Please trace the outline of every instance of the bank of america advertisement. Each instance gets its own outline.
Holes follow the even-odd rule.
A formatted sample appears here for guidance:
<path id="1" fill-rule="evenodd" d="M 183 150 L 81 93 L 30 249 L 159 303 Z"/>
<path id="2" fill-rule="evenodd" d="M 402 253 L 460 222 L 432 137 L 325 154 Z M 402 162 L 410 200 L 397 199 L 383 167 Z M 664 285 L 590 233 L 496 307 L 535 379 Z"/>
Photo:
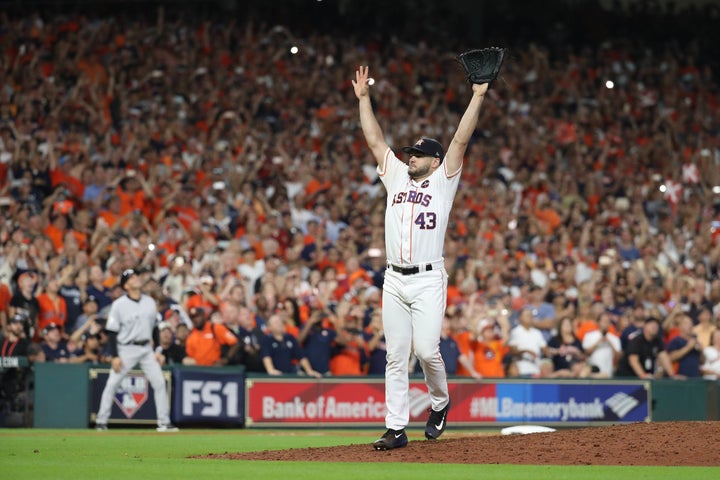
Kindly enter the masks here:
<path id="1" fill-rule="evenodd" d="M 590 383 L 585 381 L 546 382 L 526 381 L 474 382 L 458 381 L 449 383 L 452 405 L 449 418 L 459 426 L 498 426 L 528 423 L 556 426 L 629 423 L 651 421 L 650 382 L 632 381 L 607 381 Z M 251 378 L 246 381 L 246 427 L 279 426 L 335 426 L 384 425 L 385 409 L 384 383 L 382 379 L 357 379 L 339 378 L 315 380 Z M 431 399 L 422 380 L 410 380 L 410 424 L 417 427 L 425 424 Z"/>

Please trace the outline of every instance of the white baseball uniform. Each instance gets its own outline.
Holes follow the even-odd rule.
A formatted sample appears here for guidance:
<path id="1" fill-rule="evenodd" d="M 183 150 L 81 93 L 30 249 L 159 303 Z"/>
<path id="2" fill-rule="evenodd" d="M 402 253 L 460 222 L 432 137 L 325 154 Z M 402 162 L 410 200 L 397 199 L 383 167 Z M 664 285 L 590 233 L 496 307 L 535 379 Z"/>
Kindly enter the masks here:
<path id="1" fill-rule="evenodd" d="M 445 162 L 428 177 L 420 182 L 413 181 L 408 174 L 408 167 L 388 147 L 382 164 L 376 169 L 388 193 L 385 220 L 385 237 L 388 266 L 385 275 L 383 294 L 383 326 L 387 344 L 386 389 L 386 428 L 397 430 L 405 428 L 409 421 L 409 358 L 413 347 L 424 373 L 431 400 L 432 410 L 441 411 L 449 402 L 446 371 L 439 349 L 441 330 L 447 300 L 447 276 L 442 255 L 449 215 L 458 186 L 461 170 L 447 174 Z"/>
<path id="2" fill-rule="evenodd" d="M 137 301 L 125 295 L 117 299 L 112 303 L 108 317 L 106 329 L 112 332 L 117 332 L 118 355 L 122 362 L 121 372 L 116 372 L 111 369 L 107 382 L 102 394 L 101 401 L 97 415 L 96 424 L 106 425 L 111 413 L 113 398 L 118 386 L 129 370 L 139 365 L 153 389 L 157 416 L 158 426 L 170 424 L 167 390 L 160 365 L 155 357 L 152 345 L 152 333 L 157 320 L 157 311 L 156 302 L 150 297 L 143 294 Z"/>

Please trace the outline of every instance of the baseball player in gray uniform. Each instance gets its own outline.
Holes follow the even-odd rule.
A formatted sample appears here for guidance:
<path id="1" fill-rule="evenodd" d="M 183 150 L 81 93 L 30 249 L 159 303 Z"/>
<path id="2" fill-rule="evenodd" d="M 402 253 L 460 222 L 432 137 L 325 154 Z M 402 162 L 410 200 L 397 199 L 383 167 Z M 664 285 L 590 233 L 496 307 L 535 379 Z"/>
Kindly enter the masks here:
<path id="1" fill-rule="evenodd" d="M 152 344 L 152 335 L 157 319 L 157 307 L 154 300 L 141 292 L 141 278 L 133 268 L 122 271 L 120 285 L 127 293 L 113 302 L 109 312 L 106 327 L 111 355 L 111 371 L 104 389 L 96 419 L 96 430 L 107 430 L 107 423 L 111 413 L 112 403 L 117 387 L 128 372 L 138 364 L 153 388 L 158 424 L 157 431 L 162 432 L 179 431 L 170 423 L 168 394 L 160 365 L 156 358 Z"/>
<path id="2" fill-rule="evenodd" d="M 413 146 L 402 148 L 410 156 L 407 164 L 401 161 L 388 146 L 372 108 L 369 92 L 369 68 L 360 66 L 352 85 L 359 102 L 359 113 L 362 130 L 369 147 L 378 164 L 377 171 L 387 191 L 385 222 L 385 238 L 387 261 L 382 300 L 383 326 L 387 345 L 386 390 L 386 433 L 372 444 L 377 451 L 405 447 L 408 441 L 405 429 L 409 421 L 409 360 L 412 348 L 422 367 L 431 400 L 431 408 L 425 431 L 426 439 L 437 439 L 445 429 L 450 402 L 445 368 L 439 350 L 442 322 L 447 301 L 447 277 L 443 257 L 444 240 L 450 212 L 461 174 L 463 157 L 475 128 L 488 84 L 474 85 L 472 97 L 446 153 L 438 140 L 422 137 Z"/>

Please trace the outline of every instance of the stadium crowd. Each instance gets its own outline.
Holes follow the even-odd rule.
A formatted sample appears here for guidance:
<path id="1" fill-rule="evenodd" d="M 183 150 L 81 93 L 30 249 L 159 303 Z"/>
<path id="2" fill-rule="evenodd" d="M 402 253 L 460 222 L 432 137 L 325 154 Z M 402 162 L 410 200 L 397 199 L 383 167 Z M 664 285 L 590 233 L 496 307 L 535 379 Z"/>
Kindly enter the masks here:
<path id="1" fill-rule="evenodd" d="M 3 20 L 0 41 L 0 314 L 4 340 L 2 356 L 13 341 L 34 361 L 105 363 L 103 324 L 111 301 L 124 293 L 118 284 L 122 271 L 133 268 L 145 278 L 145 291 L 158 302 L 157 353 L 164 364 L 237 365 L 268 374 L 343 375 L 383 374 L 385 359 L 380 305 L 385 261 L 383 253 L 385 194 L 363 139 L 350 81 L 356 66 L 369 64 L 377 76 L 371 91 L 380 123 L 399 126 L 388 142 L 396 151 L 425 134 L 447 144 L 453 133 L 441 127 L 457 124 L 470 91 L 449 45 L 380 40 L 373 36 L 332 37 L 319 31 L 297 39 L 288 27 L 249 21 L 165 18 L 161 8 L 151 22 L 131 17 L 36 16 Z M 720 98 L 716 71 L 668 43 L 649 48 L 638 42 L 609 39 L 606 43 L 556 50 L 535 42 L 511 48 L 500 78 L 492 87 L 465 162 L 447 239 L 448 303 L 441 349 L 449 374 L 475 377 L 709 376 L 720 375 L 720 335 L 715 327 L 720 310 Z"/>

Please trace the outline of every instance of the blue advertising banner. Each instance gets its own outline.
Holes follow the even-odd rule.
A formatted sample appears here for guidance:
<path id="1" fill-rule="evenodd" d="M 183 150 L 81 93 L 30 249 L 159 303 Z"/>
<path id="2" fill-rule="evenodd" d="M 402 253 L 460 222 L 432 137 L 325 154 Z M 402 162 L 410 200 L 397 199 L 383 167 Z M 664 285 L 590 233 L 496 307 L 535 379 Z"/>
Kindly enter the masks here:
<path id="1" fill-rule="evenodd" d="M 115 393 L 109 424 L 155 424 L 157 420 L 153 389 L 141 370 L 131 370 L 119 385 Z M 88 370 L 90 383 L 90 420 L 94 423 L 97 412 L 99 408 L 101 397 L 110 372 L 109 368 L 92 368 Z M 163 371 L 169 396 L 173 395 L 170 381 L 170 372 Z"/>
<path id="2" fill-rule="evenodd" d="M 463 417 L 463 406 L 467 407 L 467 418 L 462 419 L 470 423 L 514 423 L 577 424 L 632 422 L 651 421 L 651 405 L 649 389 L 649 383 L 640 381 L 596 382 L 589 384 L 582 382 L 499 382 L 479 387 L 474 385 L 463 384 L 457 385 L 455 394 L 464 400 L 455 407 L 455 416 Z"/>
<path id="3" fill-rule="evenodd" d="M 241 426 L 244 422 L 245 375 L 243 369 L 220 369 L 212 367 L 181 367 L 173 370 L 173 377 L 174 391 L 172 398 L 172 412 L 171 417 L 173 422 L 180 425 L 192 423 L 230 425 Z"/>
<path id="4" fill-rule="evenodd" d="M 500 383 L 497 387 L 497 420 L 513 422 L 617 422 L 645 422 L 650 416 L 647 391 L 643 385 L 596 384 L 592 386 L 573 384 L 544 384 L 512 385 Z"/>

